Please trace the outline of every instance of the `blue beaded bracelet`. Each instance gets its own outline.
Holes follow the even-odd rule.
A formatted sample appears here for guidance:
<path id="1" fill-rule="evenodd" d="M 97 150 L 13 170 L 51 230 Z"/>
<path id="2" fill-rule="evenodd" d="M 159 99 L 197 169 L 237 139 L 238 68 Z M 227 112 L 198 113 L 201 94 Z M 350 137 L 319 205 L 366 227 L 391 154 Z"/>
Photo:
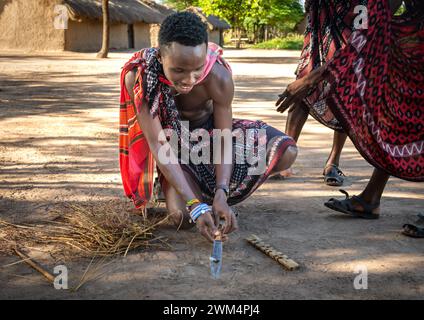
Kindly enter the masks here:
<path id="1" fill-rule="evenodd" d="M 202 215 L 209 211 L 210 211 L 210 209 L 208 205 L 203 203 L 201 203 L 193 209 L 190 213 L 191 218 L 193 222 L 197 222 L 195 221 Z"/>

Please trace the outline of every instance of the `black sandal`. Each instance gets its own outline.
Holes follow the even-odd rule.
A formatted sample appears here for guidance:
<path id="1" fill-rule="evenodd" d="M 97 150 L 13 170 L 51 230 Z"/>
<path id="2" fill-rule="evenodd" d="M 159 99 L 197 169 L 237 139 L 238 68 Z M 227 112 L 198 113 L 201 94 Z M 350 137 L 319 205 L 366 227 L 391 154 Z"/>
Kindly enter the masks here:
<path id="1" fill-rule="evenodd" d="M 366 203 L 363 199 L 357 196 L 349 197 L 349 194 L 345 190 L 339 189 L 340 192 L 346 195 L 346 199 L 342 200 L 339 200 L 332 198 L 323 205 L 333 210 L 347 214 L 356 217 L 366 219 L 378 219 L 380 215 L 371 212 L 380 206 L 379 202 L 375 204 L 370 204 Z M 356 202 L 362 206 L 364 210 L 363 211 L 359 211 L 354 208 L 353 202 Z"/>
<path id="2" fill-rule="evenodd" d="M 424 238 L 424 228 L 419 227 L 409 224 L 405 224 L 403 227 L 403 229 L 402 234 L 403 234 L 409 237 L 416 238 Z"/>
<path id="3" fill-rule="evenodd" d="M 328 164 L 324 169 L 323 174 L 325 183 L 329 186 L 342 186 L 344 182 L 345 176 L 345 175 L 336 164 Z M 328 168 L 331 167 L 330 171 L 326 173 L 326 169 Z"/>

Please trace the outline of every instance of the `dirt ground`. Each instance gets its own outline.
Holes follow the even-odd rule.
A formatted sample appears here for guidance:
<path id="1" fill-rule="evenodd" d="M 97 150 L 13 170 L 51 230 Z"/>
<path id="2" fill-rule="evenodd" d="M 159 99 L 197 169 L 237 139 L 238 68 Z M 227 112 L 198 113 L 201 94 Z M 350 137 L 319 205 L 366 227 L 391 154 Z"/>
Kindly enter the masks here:
<path id="1" fill-rule="evenodd" d="M 424 184 L 411 183 L 394 178 L 390 180 L 383 198 L 381 219 L 375 221 L 357 220 L 333 212 L 322 205 L 329 197 L 340 196 L 337 188 L 324 186 L 322 179 L 322 168 L 331 147 L 332 131 L 309 119 L 299 142 L 300 152 L 295 166 L 296 176 L 286 180 L 267 182 L 249 199 L 237 206 L 240 228 L 224 246 L 223 271 L 220 280 L 212 280 L 209 271 L 209 257 L 212 247 L 194 230 L 177 232 L 169 227 L 162 227 L 157 233 L 168 238 L 174 249 L 131 252 L 126 258 L 118 258 L 105 268 L 105 274 L 76 291 L 56 290 L 37 273 L 22 263 L 4 267 L 20 259 L 13 256 L 0 256 L 0 298 L 9 299 L 294 299 L 422 299 L 424 295 L 424 240 L 411 239 L 401 235 L 400 230 L 404 223 L 415 222 L 417 213 L 424 212 Z M 0 125 L 2 132 L 0 143 L 0 218 L 19 223 L 51 219 L 51 210 L 67 203 L 103 203 L 107 200 L 124 200 L 118 164 L 118 112 L 120 68 L 131 53 L 112 53 L 109 59 L 103 61 L 94 59 L 94 54 L 54 53 L 38 55 L 4 52 L 0 54 Z M 261 119 L 284 131 L 285 117 L 274 112 L 275 98 L 293 78 L 299 52 L 273 51 L 230 51 L 225 52 L 234 70 L 236 93 L 233 107 L 235 116 L 252 119 Z M 365 185 L 373 169 L 362 158 L 349 141 L 342 155 L 342 168 L 349 177 L 345 187 L 351 194 L 357 194 Z M 244 239 L 251 234 L 257 235 L 299 263 L 301 270 L 288 272 L 272 260 L 248 245 Z M 87 259 L 64 262 L 69 269 L 70 286 L 74 286 L 89 263 Z M 368 290 L 354 289 L 355 269 L 359 266 L 366 266 L 368 271 Z M 38 252 L 29 253 L 52 271 L 55 265 Z"/>

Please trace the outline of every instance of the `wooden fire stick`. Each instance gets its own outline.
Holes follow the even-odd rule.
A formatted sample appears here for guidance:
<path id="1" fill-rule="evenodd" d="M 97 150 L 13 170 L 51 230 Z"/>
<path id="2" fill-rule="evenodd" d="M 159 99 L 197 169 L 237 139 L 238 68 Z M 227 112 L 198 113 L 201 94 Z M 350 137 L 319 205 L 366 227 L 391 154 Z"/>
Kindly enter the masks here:
<path id="1" fill-rule="evenodd" d="M 34 269 L 43 275 L 49 282 L 54 283 L 55 277 L 47 271 L 40 265 L 36 262 L 30 258 L 28 256 L 17 249 L 14 250 L 17 255 L 22 258 L 24 262 L 25 262 L 29 265 Z"/>
<path id="2" fill-rule="evenodd" d="M 295 270 L 299 268 L 299 264 L 298 264 L 294 261 L 282 253 L 274 249 L 274 248 L 267 244 L 263 242 L 260 238 L 255 235 L 252 235 L 246 239 L 250 244 L 264 253 L 270 257 L 275 260 L 285 268 L 290 271 L 291 271 Z"/>

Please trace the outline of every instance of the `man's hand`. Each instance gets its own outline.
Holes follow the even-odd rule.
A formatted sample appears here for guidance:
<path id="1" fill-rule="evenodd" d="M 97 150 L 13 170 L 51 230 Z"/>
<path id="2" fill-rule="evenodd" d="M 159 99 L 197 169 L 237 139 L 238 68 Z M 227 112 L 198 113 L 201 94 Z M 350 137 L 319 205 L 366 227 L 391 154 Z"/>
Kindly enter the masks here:
<path id="1" fill-rule="evenodd" d="M 299 104 L 303 99 L 307 97 L 308 94 L 311 87 L 304 77 L 288 85 L 287 89 L 280 95 L 278 101 L 276 102 L 277 110 L 278 112 L 283 113 L 293 104 Z"/>
<path id="2" fill-rule="evenodd" d="M 210 211 L 203 214 L 197 219 L 196 224 L 197 227 L 202 236 L 206 238 L 209 242 L 213 243 L 215 236 L 215 235 L 218 231 L 217 227 L 215 225 L 214 219 L 213 219 L 211 210 Z"/>
<path id="3" fill-rule="evenodd" d="M 225 235 L 230 233 L 238 229 L 237 219 L 234 213 L 228 205 L 225 193 L 223 190 L 217 190 L 214 200 L 213 204 L 213 208 L 215 216 L 216 221 L 216 225 L 219 226 L 219 220 L 224 219 L 225 221 L 222 232 L 224 236 Z"/>
<path id="4" fill-rule="evenodd" d="M 285 92 L 280 95 L 278 101 L 276 102 L 277 110 L 278 112 L 283 113 L 293 104 L 300 105 L 303 99 L 307 97 L 311 89 L 317 86 L 319 82 L 325 79 L 326 63 L 320 67 L 316 69 L 311 72 L 306 76 L 293 82 L 294 83 L 289 84 Z"/>

